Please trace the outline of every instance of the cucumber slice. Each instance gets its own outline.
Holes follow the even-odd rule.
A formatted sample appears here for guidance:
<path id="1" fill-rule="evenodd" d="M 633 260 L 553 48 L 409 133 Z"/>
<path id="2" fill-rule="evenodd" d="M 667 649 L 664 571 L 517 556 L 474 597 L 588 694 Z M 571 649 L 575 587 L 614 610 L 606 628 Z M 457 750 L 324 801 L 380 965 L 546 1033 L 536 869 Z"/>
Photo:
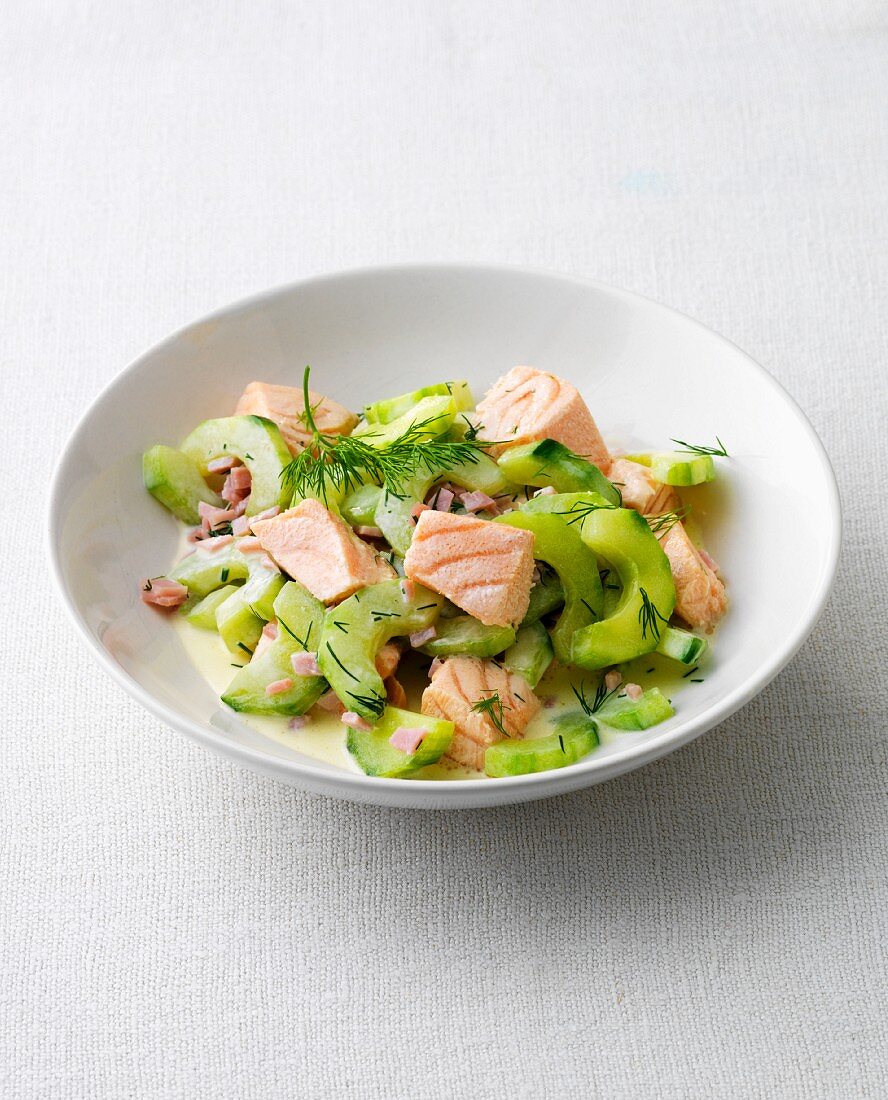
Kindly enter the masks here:
<path id="1" fill-rule="evenodd" d="M 222 701 L 236 711 L 262 714 L 301 715 L 318 700 L 327 689 L 327 684 L 323 677 L 299 677 L 294 674 L 290 658 L 294 653 L 306 650 L 319 640 L 325 610 L 323 604 L 296 582 L 290 581 L 284 585 L 274 602 L 273 610 L 279 625 L 278 635 L 258 657 L 253 657 L 235 676 L 222 696 Z M 267 685 L 283 679 L 292 679 L 294 685 L 289 691 L 270 696 L 265 691 Z"/>
<path id="2" fill-rule="evenodd" d="M 619 456 L 628 461 L 630 461 L 643 466 L 650 467 L 652 462 L 652 453 L 635 453 Z"/>
<path id="3" fill-rule="evenodd" d="M 247 582 L 232 593 L 216 610 L 216 627 L 227 648 L 235 654 L 251 654 L 257 645 L 265 623 L 274 616 L 274 602 L 287 580 L 279 571 L 269 569 L 260 564 L 262 556 L 253 554 L 258 564 L 254 564 L 248 555 L 249 576 Z"/>
<path id="4" fill-rule="evenodd" d="M 664 452 L 651 455 L 651 473 L 654 479 L 660 483 L 675 486 L 691 486 L 713 481 L 716 473 L 713 458 L 709 455 L 695 455 L 679 452 Z"/>
<path id="5" fill-rule="evenodd" d="M 602 723 L 616 729 L 637 731 L 649 728 L 673 716 L 675 712 L 671 704 L 662 694 L 659 688 L 650 688 L 644 694 L 638 701 L 627 698 L 614 698 L 600 708 L 597 715 Z"/>
<path id="6" fill-rule="evenodd" d="M 249 469 L 252 479 L 252 486 L 246 513 L 252 515 L 276 505 L 284 507 L 286 502 L 282 498 L 281 473 L 292 457 L 275 423 L 262 417 L 249 415 L 208 420 L 199 425 L 182 443 L 182 450 L 196 462 L 201 474 L 208 474 L 208 463 L 217 458 L 232 455 L 238 457 Z"/>
<path id="7" fill-rule="evenodd" d="M 687 665 L 693 664 L 701 658 L 709 645 L 706 640 L 684 630 L 667 626 L 661 628 L 660 642 L 657 647 L 657 652 Z"/>
<path id="8" fill-rule="evenodd" d="M 532 624 L 523 626 L 518 630 L 515 642 L 505 652 L 502 662 L 506 669 L 523 677 L 531 688 L 536 688 L 538 682 L 549 666 L 554 656 L 553 646 L 547 630 L 541 623 L 537 622 Z"/>
<path id="9" fill-rule="evenodd" d="M 561 443 L 551 439 L 546 439 L 538 442 L 510 447 L 499 457 L 499 465 L 508 480 L 515 484 L 542 487 L 553 486 L 558 493 L 585 491 L 597 492 L 608 502 L 617 506 L 621 504 L 621 493 L 601 472 L 595 465 L 571 451 Z"/>
<path id="10" fill-rule="evenodd" d="M 452 397 L 455 404 L 455 411 L 459 412 L 473 409 L 475 403 L 468 382 L 461 380 L 433 384 L 399 396 L 374 402 L 363 409 L 364 419 L 370 424 L 387 424 L 409 412 L 424 398 L 437 396 Z"/>
<path id="11" fill-rule="evenodd" d="M 558 575 L 553 569 L 543 567 L 541 571 L 541 579 L 531 589 L 528 610 L 521 625 L 528 625 L 536 622 L 547 614 L 564 604 L 564 590 Z"/>
<path id="12" fill-rule="evenodd" d="M 416 438 L 420 440 L 436 438 L 448 430 L 453 423 L 456 415 L 456 404 L 453 398 L 449 396 L 423 398 L 409 411 L 385 424 L 362 422 L 355 428 L 352 434 L 361 437 L 364 442 L 373 447 L 384 447 L 396 440 L 412 427 L 417 426 Z"/>
<path id="13" fill-rule="evenodd" d="M 347 494 L 344 498 L 341 505 L 341 515 L 351 526 L 375 526 L 375 512 L 382 494 L 382 489 L 376 485 L 368 484 L 360 487 Z"/>
<path id="14" fill-rule="evenodd" d="M 202 501 L 217 507 L 224 506 L 221 497 L 208 486 L 193 458 L 181 451 L 162 445 L 156 445 L 144 453 L 142 464 L 144 485 L 153 496 L 179 519 L 186 524 L 195 525 L 201 523 L 197 505 Z"/>
<path id="15" fill-rule="evenodd" d="M 403 556 L 409 548 L 415 523 L 411 513 L 415 505 L 424 499 L 437 481 L 447 480 L 462 488 L 482 491 L 491 496 L 506 492 L 510 487 L 496 463 L 485 454 L 478 452 L 476 462 L 465 462 L 418 473 L 406 483 L 397 496 L 384 490 L 375 513 L 375 523 L 395 551 Z"/>
<path id="16" fill-rule="evenodd" d="M 250 567 L 246 555 L 241 554 L 235 541 L 218 550 L 210 549 L 211 541 L 206 541 L 207 550 L 201 543 L 196 550 L 181 560 L 167 575 L 170 579 L 175 580 L 188 587 L 189 597 L 203 598 L 213 591 L 231 582 L 245 581 L 249 577 Z"/>
<path id="17" fill-rule="evenodd" d="M 555 654 L 563 663 L 571 663 L 572 640 L 576 632 L 592 624 L 601 616 L 603 609 L 603 593 L 595 554 L 584 544 L 577 526 L 569 526 L 560 515 L 531 514 L 520 511 L 498 516 L 494 522 L 532 531 L 534 535 L 534 557 L 548 563 L 558 574 L 564 591 L 564 609 L 551 633 Z"/>
<path id="18" fill-rule="evenodd" d="M 654 650 L 659 643 L 662 628 L 674 610 L 675 590 L 669 561 L 647 523 L 639 514 L 629 509 L 600 508 L 591 512 L 582 524 L 581 538 L 592 553 L 603 559 L 615 570 L 622 589 L 617 607 L 608 617 L 577 631 L 573 638 L 571 663 L 592 670 L 624 662 Z M 651 608 L 655 608 L 659 617 L 652 617 Z"/>
<path id="19" fill-rule="evenodd" d="M 594 749 L 599 742 L 596 722 L 580 711 L 560 715 L 553 723 L 556 732 L 545 737 L 522 740 L 505 740 L 490 746 L 485 753 L 485 771 L 488 776 L 497 777 L 525 774 L 560 768 L 575 763 Z"/>
<path id="20" fill-rule="evenodd" d="M 185 610 L 186 604 L 183 608 L 184 616 L 188 622 L 197 627 L 208 630 L 217 630 L 216 617 L 216 611 L 219 606 L 223 602 L 237 590 L 236 585 L 227 585 L 210 593 L 201 599 L 193 606 Z"/>
<path id="21" fill-rule="evenodd" d="M 582 492 L 547 494 L 532 498 L 519 505 L 519 510 L 529 514 L 552 514 L 560 516 L 568 526 L 574 527 L 579 531 L 582 521 L 596 508 L 611 508 L 616 507 L 598 493 L 584 491 Z"/>
<path id="22" fill-rule="evenodd" d="M 318 661 L 333 690 L 346 707 L 368 720 L 375 721 L 382 715 L 386 702 L 385 688 L 375 665 L 375 657 L 381 647 L 393 637 L 406 635 L 426 628 L 436 621 L 443 601 L 443 597 L 416 583 L 412 598 L 405 597 L 400 581 L 392 580 L 364 588 L 328 611 L 325 617 L 319 645 Z"/>
<path id="23" fill-rule="evenodd" d="M 454 723 L 427 715 L 388 706 L 372 730 L 365 731 L 349 728 L 347 739 L 348 750 L 365 773 L 372 776 L 396 778 L 404 777 L 427 765 L 437 762 L 449 747 L 454 731 Z M 422 728 L 428 731 L 415 753 L 405 753 L 390 744 L 389 739 L 399 727 L 412 729 Z"/>
<path id="24" fill-rule="evenodd" d="M 514 643 L 516 636 L 515 631 L 509 627 L 487 626 L 470 615 L 462 614 L 448 619 L 439 619 L 437 623 L 437 637 L 422 647 L 421 652 L 433 657 L 445 657 L 453 655 L 467 655 L 481 658 L 492 657 L 502 652 Z"/>

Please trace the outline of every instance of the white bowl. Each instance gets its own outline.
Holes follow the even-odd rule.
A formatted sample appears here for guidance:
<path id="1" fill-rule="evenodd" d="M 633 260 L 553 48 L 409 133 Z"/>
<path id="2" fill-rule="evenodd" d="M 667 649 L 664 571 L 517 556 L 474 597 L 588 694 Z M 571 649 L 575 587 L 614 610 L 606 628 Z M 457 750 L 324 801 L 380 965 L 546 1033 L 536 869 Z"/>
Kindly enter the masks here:
<path id="1" fill-rule="evenodd" d="M 190 325 L 137 359 L 89 407 L 61 457 L 52 487 L 49 540 L 53 568 L 66 605 L 90 647 L 120 684 L 155 715 L 224 756 L 297 787 L 361 801 L 412 807 L 477 807 L 539 798 L 601 782 L 666 754 L 718 723 L 757 694 L 797 651 L 823 609 L 836 569 L 842 527 L 837 487 L 826 453 L 805 416 L 778 383 L 734 345 L 688 318 L 642 297 L 597 283 L 530 270 L 430 264 L 345 272 L 272 290 Z M 513 778 L 430 782 L 371 778 L 326 765 L 261 736 L 225 707 L 187 657 L 166 618 L 138 601 L 137 578 L 156 574 L 172 564 L 180 528 L 141 487 L 140 454 L 155 442 L 176 445 L 200 419 L 230 414 L 239 392 L 252 378 L 297 385 L 306 362 L 313 366 L 313 385 L 350 406 L 443 378 L 468 377 L 477 393 L 516 363 L 529 363 L 565 376 L 579 386 L 606 438 L 616 448 L 645 444 L 668 448 L 670 436 L 698 443 L 724 439 L 732 458 L 720 461 L 718 481 L 695 491 L 694 512 L 728 581 L 731 608 L 718 633 L 704 681 L 677 694 L 674 718 L 643 733 L 627 734 L 569 768 Z"/>

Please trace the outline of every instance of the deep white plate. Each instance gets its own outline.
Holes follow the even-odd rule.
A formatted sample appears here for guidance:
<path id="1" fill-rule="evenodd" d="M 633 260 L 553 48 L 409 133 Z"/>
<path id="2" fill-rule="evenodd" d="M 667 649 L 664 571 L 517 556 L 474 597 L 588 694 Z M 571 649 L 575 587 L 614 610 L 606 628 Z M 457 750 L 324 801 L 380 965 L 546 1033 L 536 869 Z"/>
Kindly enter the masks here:
<path id="1" fill-rule="evenodd" d="M 825 603 L 837 564 L 842 520 L 835 478 L 822 445 L 802 412 L 777 382 L 733 344 L 684 316 L 639 296 L 593 282 L 531 270 L 453 265 L 425 265 L 362 270 L 317 278 L 258 295 L 186 327 L 140 357 L 113 381 L 87 410 L 61 457 L 52 489 L 49 536 L 52 565 L 65 602 L 89 646 L 119 683 L 155 715 L 221 754 L 292 785 L 356 800 L 411 807 L 475 807 L 539 798 L 593 784 L 657 759 L 715 725 L 757 694 L 792 657 L 814 625 Z M 188 659 L 167 619 L 138 601 L 137 580 L 170 567 L 181 529 L 141 487 L 140 454 L 157 441 L 175 445 L 203 418 L 230 415 L 240 391 L 252 379 L 298 385 L 306 363 L 313 365 L 312 385 L 357 410 L 365 401 L 445 378 L 468 378 L 477 395 L 515 363 L 531 364 L 567 377 L 579 387 L 612 448 L 669 447 L 671 437 L 705 444 L 720 435 L 732 457 L 719 462 L 720 479 L 694 492 L 693 511 L 727 580 L 732 607 L 716 637 L 704 682 L 675 695 L 675 717 L 645 732 L 624 735 L 572 767 L 512 779 L 430 782 L 370 778 L 318 762 L 259 735 L 223 705 Z"/>

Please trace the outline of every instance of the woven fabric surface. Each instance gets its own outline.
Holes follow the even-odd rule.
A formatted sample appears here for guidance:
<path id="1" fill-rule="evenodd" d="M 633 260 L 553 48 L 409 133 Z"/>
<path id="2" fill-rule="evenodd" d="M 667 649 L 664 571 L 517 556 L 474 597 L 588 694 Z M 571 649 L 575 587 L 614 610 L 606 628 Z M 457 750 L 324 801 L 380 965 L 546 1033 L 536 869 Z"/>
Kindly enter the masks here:
<path id="1" fill-rule="evenodd" d="M 888 122 L 888 16 L 879 0 L 548 2 L 391 0 L 381 3 L 12 0 L 0 8 L 0 301 L 0 384 L 6 423 L 0 817 L 0 1093 L 5 1097 L 411 1097 L 880 1097 L 888 1092 L 885 943 L 888 937 L 884 579 Z M 340 267 L 418 259 L 511 261 L 587 275 L 662 299 L 726 334 L 763 363 L 796 397 L 823 438 L 837 468 L 845 510 L 845 543 L 837 586 L 820 624 L 792 664 L 749 706 L 690 746 L 631 775 L 568 797 L 498 811 L 418 814 L 328 802 L 250 774 L 186 741 L 141 710 L 92 663 L 52 591 L 43 548 L 47 483 L 58 452 L 91 397 L 139 351 L 190 319 L 257 289 Z"/>

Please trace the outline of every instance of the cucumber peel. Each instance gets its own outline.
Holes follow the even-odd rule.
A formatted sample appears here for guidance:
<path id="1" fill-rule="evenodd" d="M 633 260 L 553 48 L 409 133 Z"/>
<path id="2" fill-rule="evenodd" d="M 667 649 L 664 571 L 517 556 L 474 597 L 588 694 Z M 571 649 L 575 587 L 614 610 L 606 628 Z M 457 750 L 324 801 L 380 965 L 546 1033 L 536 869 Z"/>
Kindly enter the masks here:
<path id="1" fill-rule="evenodd" d="M 508 670 L 523 677 L 530 687 L 534 689 L 554 658 L 553 646 L 547 630 L 541 623 L 536 622 L 522 627 L 518 630 L 515 641 L 505 652 L 502 659 L 503 666 Z"/>
<path id="2" fill-rule="evenodd" d="M 455 412 L 467 411 L 473 408 L 475 403 L 468 382 L 460 380 L 433 384 L 405 394 L 372 403 L 364 407 L 364 419 L 371 424 L 387 424 L 412 411 L 426 397 L 453 397 Z"/>
<path id="3" fill-rule="evenodd" d="M 445 657 L 455 655 L 465 655 L 483 658 L 492 657 L 503 652 L 515 642 L 516 634 L 512 628 L 499 626 L 487 626 L 470 615 L 463 614 L 447 619 L 439 619 L 436 625 L 437 636 L 420 648 L 422 653 L 434 657 Z"/>
<path id="4" fill-rule="evenodd" d="M 693 664 L 702 657 L 708 646 L 707 641 L 692 633 L 676 628 L 668 626 L 661 628 L 660 640 L 656 652 L 687 665 Z"/>
<path id="5" fill-rule="evenodd" d="M 621 502 L 621 493 L 594 464 L 571 451 L 562 444 L 552 439 L 546 439 L 538 442 L 510 447 L 499 457 L 499 465 L 508 480 L 515 484 L 542 487 L 552 486 L 559 494 L 583 491 L 599 493 L 608 503 L 619 506 Z"/>

